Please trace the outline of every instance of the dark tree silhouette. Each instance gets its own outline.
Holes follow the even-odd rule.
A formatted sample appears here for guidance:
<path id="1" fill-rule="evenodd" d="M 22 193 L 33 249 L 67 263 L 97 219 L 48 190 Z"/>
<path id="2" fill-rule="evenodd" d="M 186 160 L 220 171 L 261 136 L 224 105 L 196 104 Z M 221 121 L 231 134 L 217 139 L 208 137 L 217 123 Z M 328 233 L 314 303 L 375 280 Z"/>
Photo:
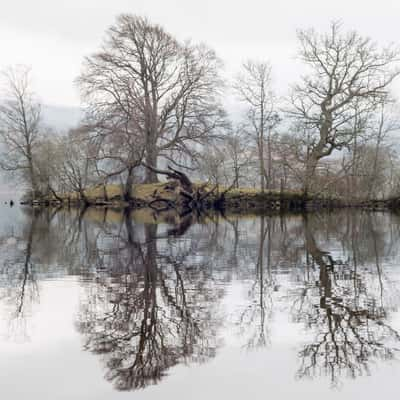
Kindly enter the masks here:
<path id="1" fill-rule="evenodd" d="M 220 293 L 211 287 L 212 279 L 208 274 L 206 265 L 195 265 L 189 262 L 194 250 L 191 246 L 187 249 L 181 248 L 175 238 L 165 238 L 167 243 L 160 252 L 157 247 L 157 224 L 149 224 L 144 226 L 144 237 L 140 238 L 128 213 L 124 219 L 125 229 L 114 239 L 118 246 L 118 250 L 108 258 L 110 274 L 97 277 L 95 282 L 87 287 L 87 298 L 82 304 L 78 320 L 78 328 L 85 338 L 85 348 L 97 354 L 101 354 L 106 368 L 106 378 L 120 390 L 132 390 L 156 383 L 163 378 L 169 368 L 179 363 L 194 362 L 203 362 L 215 355 L 218 344 L 216 331 L 218 324 L 215 308 Z M 175 237 L 179 227 L 173 232 Z"/>
<path id="2" fill-rule="evenodd" d="M 309 275 L 310 279 L 306 281 L 299 300 L 293 310 L 295 319 L 305 323 L 306 327 L 316 333 L 314 339 L 311 343 L 305 345 L 299 353 L 301 364 L 297 374 L 299 378 L 319 376 L 328 376 L 333 386 L 338 385 L 343 374 L 354 379 L 360 375 L 369 373 L 371 364 L 374 360 L 381 359 L 385 360 L 395 358 L 400 340 L 400 334 L 391 327 L 388 321 L 388 308 L 385 304 L 383 296 L 385 289 L 382 285 L 380 266 L 376 265 L 377 269 L 376 274 L 372 276 L 364 271 L 359 273 L 352 261 L 336 259 L 329 253 L 320 249 L 315 239 L 311 225 L 305 216 L 304 226 L 305 230 L 305 248 L 308 255 L 309 265 L 313 272 Z M 379 291 L 373 290 L 372 279 L 378 280 Z"/>

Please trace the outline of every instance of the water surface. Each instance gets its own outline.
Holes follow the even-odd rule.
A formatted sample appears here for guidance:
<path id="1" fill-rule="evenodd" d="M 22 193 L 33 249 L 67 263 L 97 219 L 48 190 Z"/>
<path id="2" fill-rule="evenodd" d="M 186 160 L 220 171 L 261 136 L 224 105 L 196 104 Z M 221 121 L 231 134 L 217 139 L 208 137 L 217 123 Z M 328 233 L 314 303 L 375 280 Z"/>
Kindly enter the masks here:
<path id="1" fill-rule="evenodd" d="M 213 398 L 242 399 L 245 395 L 255 398 L 304 399 L 374 399 L 378 396 L 394 396 L 400 377 L 400 316 L 399 312 L 400 294 L 400 218 L 394 214 L 347 211 L 319 214 L 275 216 L 158 216 L 148 211 L 128 213 L 99 209 L 85 211 L 12 209 L 2 206 L 0 229 L 0 396 L 5 399 L 198 399 Z"/>

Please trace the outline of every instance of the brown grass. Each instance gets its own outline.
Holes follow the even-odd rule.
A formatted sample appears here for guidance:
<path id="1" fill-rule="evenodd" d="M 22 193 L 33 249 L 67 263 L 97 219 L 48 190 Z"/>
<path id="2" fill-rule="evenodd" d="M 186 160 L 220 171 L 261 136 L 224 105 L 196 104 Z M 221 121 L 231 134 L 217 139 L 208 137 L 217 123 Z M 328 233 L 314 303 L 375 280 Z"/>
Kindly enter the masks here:
<path id="1" fill-rule="evenodd" d="M 134 185 L 133 192 L 133 197 L 140 200 L 149 201 L 154 199 L 154 194 L 169 199 L 173 199 L 174 193 L 170 191 L 165 191 L 164 188 L 166 184 L 165 182 L 158 182 L 160 183 L 146 184 L 140 184 Z M 279 190 L 268 190 L 263 193 L 258 189 L 252 188 L 241 188 L 237 189 L 231 189 L 225 194 L 227 198 L 236 197 L 252 198 L 262 196 L 268 196 L 277 197 L 282 195 L 286 198 L 299 198 L 302 194 L 298 191 L 291 191 L 287 190 L 281 193 Z M 90 202 L 98 199 L 104 199 L 103 187 L 100 186 L 88 189 L 84 192 Z M 121 186 L 116 184 L 110 184 L 106 186 L 106 190 L 108 199 L 120 199 L 122 194 L 121 191 Z M 77 199 L 78 195 L 77 192 L 63 195 L 64 198 Z M 213 189 L 213 185 L 206 185 L 205 190 L 209 191 Z M 225 192 L 226 188 L 222 186 L 219 189 L 219 193 Z M 195 186 L 201 186 L 201 183 L 195 183 Z"/>

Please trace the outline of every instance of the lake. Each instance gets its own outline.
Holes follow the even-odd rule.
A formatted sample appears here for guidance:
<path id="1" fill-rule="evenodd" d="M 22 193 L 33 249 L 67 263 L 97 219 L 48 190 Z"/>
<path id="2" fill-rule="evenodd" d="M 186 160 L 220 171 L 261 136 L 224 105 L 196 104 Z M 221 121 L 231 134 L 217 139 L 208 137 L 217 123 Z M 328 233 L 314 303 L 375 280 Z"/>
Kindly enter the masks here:
<path id="1" fill-rule="evenodd" d="M 375 399 L 379 396 L 394 398 L 400 377 L 400 217 L 395 214 L 349 210 L 303 215 L 242 216 L 222 215 L 157 215 L 146 209 L 129 213 L 101 209 L 75 210 L 35 210 L 1 205 L 0 233 L 0 394 L 3 399 L 222 399 L 264 398 L 281 399 Z"/>

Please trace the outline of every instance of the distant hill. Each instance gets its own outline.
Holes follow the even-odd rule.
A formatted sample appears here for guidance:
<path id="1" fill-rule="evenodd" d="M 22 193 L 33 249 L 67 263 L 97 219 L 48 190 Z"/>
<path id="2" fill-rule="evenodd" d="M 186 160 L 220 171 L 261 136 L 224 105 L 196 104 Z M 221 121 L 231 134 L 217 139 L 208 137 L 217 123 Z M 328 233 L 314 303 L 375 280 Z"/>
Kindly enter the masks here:
<path id="1" fill-rule="evenodd" d="M 43 122 L 47 125 L 62 133 L 67 131 L 72 128 L 76 127 L 79 123 L 83 116 L 83 112 L 81 108 L 77 107 L 54 106 L 50 105 L 42 105 L 42 114 Z"/>

